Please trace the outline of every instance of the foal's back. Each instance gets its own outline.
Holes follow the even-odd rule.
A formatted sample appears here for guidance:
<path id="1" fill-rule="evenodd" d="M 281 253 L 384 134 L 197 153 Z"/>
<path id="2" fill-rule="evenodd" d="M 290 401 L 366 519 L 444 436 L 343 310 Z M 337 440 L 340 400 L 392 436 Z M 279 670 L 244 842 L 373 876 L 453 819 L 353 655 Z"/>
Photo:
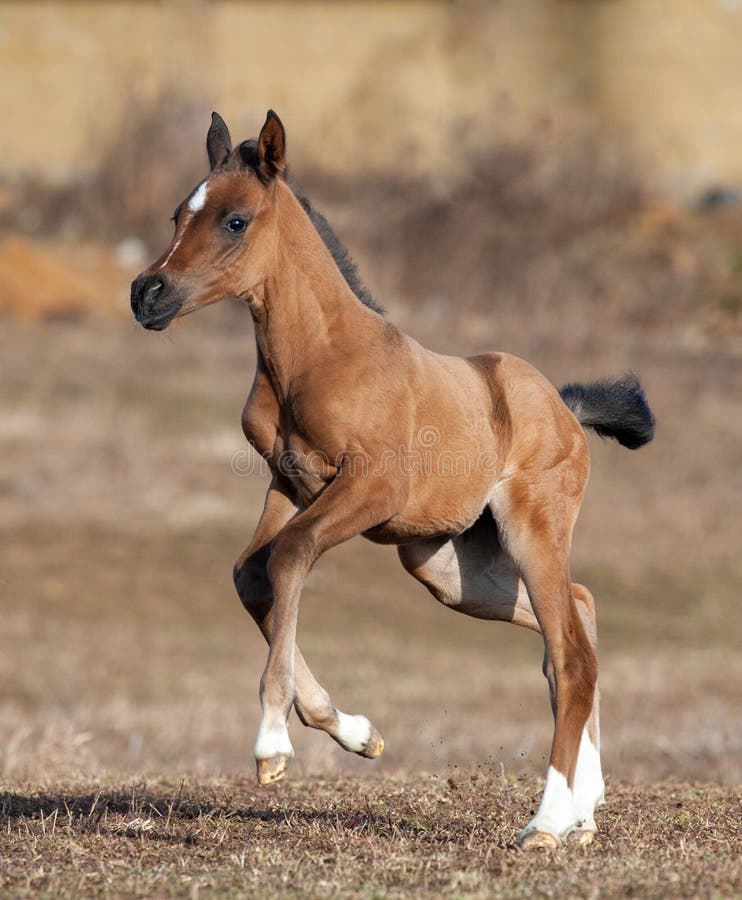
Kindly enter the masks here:
<path id="1" fill-rule="evenodd" d="M 385 371 L 379 373 L 378 384 L 390 385 L 395 405 L 381 416 L 392 424 L 383 453 L 398 449 L 399 466 L 409 485 L 408 501 L 403 511 L 383 527 L 366 534 L 374 541 L 395 542 L 414 536 L 460 533 L 474 524 L 491 499 L 496 486 L 512 470 L 548 468 L 567 455 L 578 455 L 587 473 L 587 447 L 583 431 L 550 382 L 535 367 L 512 355 L 497 352 L 465 358 L 436 354 L 398 331 L 393 339 L 396 349 Z"/>

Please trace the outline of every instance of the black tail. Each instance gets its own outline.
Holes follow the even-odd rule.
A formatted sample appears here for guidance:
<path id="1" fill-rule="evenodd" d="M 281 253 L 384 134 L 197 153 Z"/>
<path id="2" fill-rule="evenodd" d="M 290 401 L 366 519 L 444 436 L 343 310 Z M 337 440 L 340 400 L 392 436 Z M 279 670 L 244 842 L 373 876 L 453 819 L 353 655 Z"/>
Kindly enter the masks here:
<path id="1" fill-rule="evenodd" d="M 655 426 L 655 419 L 636 375 L 629 374 L 616 379 L 593 382 L 586 384 L 574 383 L 565 385 L 560 391 L 561 398 L 583 426 L 594 430 L 602 437 L 612 437 L 628 449 L 637 449 L 653 439 Z"/>

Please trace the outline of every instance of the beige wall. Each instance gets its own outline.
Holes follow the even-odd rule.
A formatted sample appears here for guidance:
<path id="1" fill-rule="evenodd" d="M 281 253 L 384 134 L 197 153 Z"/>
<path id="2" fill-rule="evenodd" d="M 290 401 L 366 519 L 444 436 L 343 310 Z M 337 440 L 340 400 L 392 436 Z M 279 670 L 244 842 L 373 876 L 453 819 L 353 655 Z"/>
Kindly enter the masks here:
<path id="1" fill-rule="evenodd" d="M 451 164 L 456 147 L 484 143 L 499 133 L 531 130 L 548 117 L 557 133 L 579 124 L 597 125 L 619 148 L 631 151 L 656 175 L 660 185 L 683 197 L 714 181 L 742 184 L 742 0 L 504 0 L 488 3 L 411 0 L 255 2 L 248 0 L 111 0 L 107 2 L 0 2 L 0 174 L 34 171 L 58 180 L 93 164 L 101 146 L 113 135 L 125 98 L 135 91 L 147 97 L 174 83 L 201 100 L 205 114 L 218 107 L 239 135 L 254 134 L 268 105 L 276 108 L 286 123 L 294 156 L 344 170 L 373 166 L 398 165 L 428 172 Z"/>

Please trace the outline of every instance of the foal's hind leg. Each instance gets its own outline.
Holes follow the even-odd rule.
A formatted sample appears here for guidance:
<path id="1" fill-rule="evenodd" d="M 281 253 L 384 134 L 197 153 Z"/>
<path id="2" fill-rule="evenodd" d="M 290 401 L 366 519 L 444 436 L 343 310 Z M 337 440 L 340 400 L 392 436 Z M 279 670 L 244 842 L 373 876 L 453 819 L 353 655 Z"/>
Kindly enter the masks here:
<path id="1" fill-rule="evenodd" d="M 581 843 L 590 843 L 597 829 L 594 817 L 595 808 L 604 802 L 604 784 L 600 756 L 599 687 L 596 681 L 591 712 L 582 734 L 573 787 L 575 810 L 577 821 L 574 831 L 575 835 Z M 585 632 L 594 650 L 597 651 L 597 629 L 594 600 L 589 590 L 581 584 L 572 584 L 572 595 Z"/>
<path id="2" fill-rule="evenodd" d="M 273 594 L 267 572 L 267 564 L 270 553 L 270 542 L 275 535 L 297 512 L 296 506 L 280 489 L 272 485 L 268 493 L 263 514 L 253 539 L 234 566 L 234 581 L 241 601 L 258 625 L 266 640 L 270 644 L 272 618 Z M 381 735 L 365 716 L 349 715 L 336 708 L 326 690 L 317 682 L 297 646 L 294 658 L 295 693 L 294 706 L 298 716 L 304 725 L 326 732 L 345 749 L 368 758 L 376 758 L 382 753 L 384 745 Z M 291 756 L 291 748 L 287 745 L 285 756 Z"/>
<path id="3" fill-rule="evenodd" d="M 567 458 L 550 469 L 513 477 L 497 486 L 491 506 L 508 552 L 516 562 L 524 582 L 544 640 L 544 672 L 549 682 L 555 721 L 555 727 L 546 784 L 538 812 L 521 835 L 521 845 L 554 847 L 578 825 L 574 792 L 575 778 L 582 737 L 592 710 L 597 678 L 597 657 L 572 590 L 568 559 L 572 529 L 581 497 L 580 463 Z"/>
<path id="4" fill-rule="evenodd" d="M 451 539 L 433 539 L 399 548 L 399 554 L 404 567 L 426 586 L 440 602 L 460 612 L 482 619 L 508 621 L 541 633 L 541 629 L 517 567 L 509 556 L 501 549 L 497 528 L 489 510 L 485 510 L 476 524 L 466 532 Z M 596 828 L 593 816 L 595 805 L 602 800 L 603 788 L 599 752 L 599 717 L 598 694 L 596 688 L 590 715 L 581 740 L 574 782 L 574 828 L 583 843 L 591 840 Z M 588 590 L 580 585 L 572 584 L 571 592 L 585 631 L 595 650 L 596 634 L 593 600 Z"/>

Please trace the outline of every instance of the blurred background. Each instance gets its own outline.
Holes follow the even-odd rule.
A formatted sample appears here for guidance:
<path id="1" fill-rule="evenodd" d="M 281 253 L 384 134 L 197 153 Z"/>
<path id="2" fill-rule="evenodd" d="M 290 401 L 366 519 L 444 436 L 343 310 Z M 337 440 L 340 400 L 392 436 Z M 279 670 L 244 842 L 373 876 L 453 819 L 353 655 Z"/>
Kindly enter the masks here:
<path id="1" fill-rule="evenodd" d="M 393 321 L 435 350 L 463 355 L 497 348 L 524 356 L 556 382 L 638 371 L 659 421 L 655 443 L 635 454 L 592 438 L 593 476 L 574 541 L 574 578 L 589 585 L 597 598 L 601 639 L 604 760 L 609 779 L 740 780 L 742 639 L 738 625 L 742 478 L 742 0 L 642 0 L 409 0 L 254 2 L 243 0 L 0 2 L 0 722 L 0 773 L 13 782 L 78 773 L 215 773 L 250 771 L 265 647 L 234 593 L 230 570 L 256 524 L 267 479 L 242 472 L 240 413 L 255 367 L 252 326 L 247 309 L 225 301 L 154 335 L 134 326 L 128 307 L 128 282 L 168 244 L 172 210 L 206 173 L 205 136 L 212 108 L 224 115 L 236 140 L 256 136 L 269 106 L 285 123 L 293 175 L 349 246 L 366 281 Z M 306 656 L 341 708 L 369 715 L 385 734 L 388 749 L 377 764 L 346 755 L 327 738 L 292 725 L 298 773 L 475 770 L 543 773 L 552 729 L 538 637 L 507 625 L 475 622 L 441 608 L 401 570 L 393 550 L 355 540 L 322 558 L 304 590 L 299 633 Z"/>

